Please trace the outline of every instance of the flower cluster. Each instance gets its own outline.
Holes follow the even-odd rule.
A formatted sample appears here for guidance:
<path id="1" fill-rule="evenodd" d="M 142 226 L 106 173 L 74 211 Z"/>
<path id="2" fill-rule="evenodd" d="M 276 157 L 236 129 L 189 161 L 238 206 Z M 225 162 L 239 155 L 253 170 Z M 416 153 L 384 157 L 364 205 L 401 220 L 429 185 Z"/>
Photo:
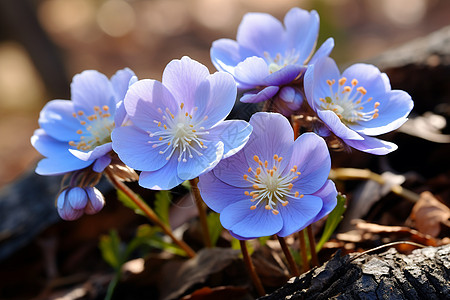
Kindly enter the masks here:
<path id="1" fill-rule="evenodd" d="M 212 62 L 219 72 L 211 74 L 204 65 L 186 56 L 172 61 L 164 69 L 161 81 L 149 79 L 138 80 L 130 69 L 120 70 L 110 79 L 96 71 L 85 71 L 75 76 L 71 86 L 72 100 L 53 100 L 42 109 L 39 121 L 40 126 L 31 139 L 32 144 L 44 157 L 35 170 L 42 175 L 66 174 L 68 184 L 64 185 L 57 199 L 57 209 L 62 219 L 71 220 L 100 211 L 105 203 L 103 196 L 95 187 L 104 172 L 110 179 L 137 180 L 144 188 L 169 190 L 187 180 L 199 179 L 198 187 L 205 203 L 220 215 L 221 224 L 235 237 L 242 240 L 275 234 L 284 237 L 296 232 L 327 215 L 336 205 L 337 189 L 329 178 L 331 160 L 326 141 L 336 141 L 343 145 L 373 154 L 384 155 L 396 149 L 395 144 L 373 137 L 395 130 L 405 122 L 413 106 L 411 98 L 406 92 L 391 89 L 388 77 L 373 65 L 355 64 L 341 74 L 330 56 L 335 41 L 330 37 L 315 51 L 319 28 L 318 12 L 293 8 L 286 15 L 283 23 L 265 13 L 250 13 L 245 15 L 239 27 L 236 40 L 220 39 L 213 43 L 210 51 Z M 266 102 L 262 111 L 253 115 L 249 121 L 226 119 L 235 104 L 238 91 L 242 92 L 241 102 L 253 103 Z M 303 115 L 315 121 L 312 130 L 297 137 L 288 117 Z M 133 170 L 140 171 L 139 177 Z"/>

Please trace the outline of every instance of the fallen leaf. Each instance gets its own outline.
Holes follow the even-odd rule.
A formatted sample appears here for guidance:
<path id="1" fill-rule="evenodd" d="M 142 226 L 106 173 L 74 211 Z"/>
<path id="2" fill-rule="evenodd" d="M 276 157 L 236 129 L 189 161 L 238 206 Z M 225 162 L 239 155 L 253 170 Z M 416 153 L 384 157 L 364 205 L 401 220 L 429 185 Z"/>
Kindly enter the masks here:
<path id="1" fill-rule="evenodd" d="M 243 287 L 229 286 L 220 286 L 215 288 L 205 287 L 197 290 L 191 294 L 183 297 L 182 300 L 207 300 L 211 299 L 218 300 L 228 300 L 232 299 L 237 300 L 249 300 L 254 298 L 250 296 L 247 288 Z"/>
<path id="2" fill-rule="evenodd" d="M 415 204 L 410 215 L 410 219 L 413 223 L 415 228 L 422 233 L 427 234 L 434 237 L 438 237 L 440 233 L 443 226 L 450 227 L 450 209 L 444 204 L 435 198 L 432 193 L 428 192 L 424 192 L 420 194 L 420 200 Z"/>

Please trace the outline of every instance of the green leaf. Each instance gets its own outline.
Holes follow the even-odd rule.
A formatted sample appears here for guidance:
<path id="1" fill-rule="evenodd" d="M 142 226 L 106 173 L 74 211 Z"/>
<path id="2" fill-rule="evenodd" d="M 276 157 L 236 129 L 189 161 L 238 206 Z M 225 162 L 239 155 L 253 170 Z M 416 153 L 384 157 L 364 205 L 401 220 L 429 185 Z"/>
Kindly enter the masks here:
<path id="1" fill-rule="evenodd" d="M 234 238 L 232 238 L 231 243 L 231 248 L 236 250 L 240 250 L 241 251 L 240 241 L 238 239 Z M 243 241 L 246 243 L 247 249 L 249 256 L 251 256 L 252 255 L 254 251 L 254 247 L 253 247 L 252 243 L 250 243 L 246 241 Z M 241 255 L 242 257 L 242 252 Z"/>
<path id="2" fill-rule="evenodd" d="M 136 214 L 138 214 L 146 216 L 146 214 L 135 204 L 136 203 L 122 191 L 121 190 L 117 190 L 117 194 L 118 200 L 122 202 L 124 206 L 125 206 L 132 209 Z"/>
<path id="3" fill-rule="evenodd" d="M 261 246 L 263 246 L 268 242 L 266 241 L 270 240 L 271 236 L 266 236 L 262 237 L 259 237 L 258 240 L 259 241 Z"/>
<path id="4" fill-rule="evenodd" d="M 223 229 L 223 228 L 220 222 L 220 217 L 218 213 L 212 212 L 207 215 L 207 223 L 209 231 L 210 239 L 213 247 L 215 246 L 220 235 Z"/>
<path id="5" fill-rule="evenodd" d="M 99 246 L 103 259 L 112 267 L 117 270 L 121 266 L 123 262 L 123 258 L 121 246 L 121 242 L 116 230 L 111 230 L 109 235 L 102 235 L 100 238 Z"/>
<path id="6" fill-rule="evenodd" d="M 322 248 L 326 241 L 328 241 L 331 236 L 341 221 L 343 217 L 343 215 L 347 208 L 346 203 L 346 196 L 339 193 L 337 196 L 337 205 L 333 210 L 328 216 L 321 238 L 316 246 L 316 251 L 318 251 Z"/>
<path id="7" fill-rule="evenodd" d="M 189 180 L 185 180 L 181 185 L 187 189 L 187 190 L 191 191 L 192 185 L 191 187 L 191 182 Z"/>
<path id="8" fill-rule="evenodd" d="M 161 221 L 167 225 L 169 225 L 169 210 L 172 198 L 170 192 L 171 191 L 160 191 L 155 194 L 154 210 L 155 212 L 161 220 Z"/>
<path id="9" fill-rule="evenodd" d="M 146 224 L 139 226 L 136 235 L 135 239 L 130 243 L 137 244 L 137 246 L 146 245 L 151 247 L 169 252 L 179 256 L 188 257 L 187 253 L 176 245 L 171 243 L 164 240 L 164 236 L 160 228 L 155 226 L 151 226 Z"/>

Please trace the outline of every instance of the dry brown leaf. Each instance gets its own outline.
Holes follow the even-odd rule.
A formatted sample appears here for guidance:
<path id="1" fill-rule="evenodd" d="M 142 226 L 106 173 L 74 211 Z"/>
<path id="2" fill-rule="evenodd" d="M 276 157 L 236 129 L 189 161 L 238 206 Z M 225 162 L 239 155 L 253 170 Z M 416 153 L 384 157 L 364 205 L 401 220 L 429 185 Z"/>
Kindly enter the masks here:
<path id="1" fill-rule="evenodd" d="M 218 287 L 213 287 L 215 288 L 205 287 L 201 288 L 195 291 L 191 294 L 183 297 L 182 300 L 209 300 L 207 299 L 224 300 L 234 299 L 239 300 L 248 300 L 253 299 L 249 293 L 247 288 L 243 287 L 229 286 L 222 286 Z"/>
<path id="2" fill-rule="evenodd" d="M 410 218 L 413 223 L 415 228 L 422 233 L 430 235 L 434 237 L 438 237 L 441 231 L 443 225 L 450 228 L 450 209 L 444 204 L 435 198 L 432 193 L 428 192 L 424 192 L 420 194 L 420 199 L 414 206 L 411 213 Z"/>

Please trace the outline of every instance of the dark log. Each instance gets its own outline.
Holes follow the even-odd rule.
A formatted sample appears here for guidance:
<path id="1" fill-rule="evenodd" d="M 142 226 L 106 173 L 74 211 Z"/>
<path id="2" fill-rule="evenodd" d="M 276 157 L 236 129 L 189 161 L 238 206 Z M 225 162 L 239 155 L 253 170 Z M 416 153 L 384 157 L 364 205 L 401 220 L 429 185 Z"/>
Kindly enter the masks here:
<path id="1" fill-rule="evenodd" d="M 415 250 L 409 255 L 398 253 L 394 247 L 381 254 L 363 255 L 357 258 L 358 254 L 354 254 L 341 257 L 339 252 L 330 260 L 319 268 L 315 268 L 299 277 L 292 278 L 286 285 L 269 295 L 259 298 L 259 300 L 282 299 L 352 299 L 450 299 L 450 245 L 438 247 L 429 247 Z"/>

